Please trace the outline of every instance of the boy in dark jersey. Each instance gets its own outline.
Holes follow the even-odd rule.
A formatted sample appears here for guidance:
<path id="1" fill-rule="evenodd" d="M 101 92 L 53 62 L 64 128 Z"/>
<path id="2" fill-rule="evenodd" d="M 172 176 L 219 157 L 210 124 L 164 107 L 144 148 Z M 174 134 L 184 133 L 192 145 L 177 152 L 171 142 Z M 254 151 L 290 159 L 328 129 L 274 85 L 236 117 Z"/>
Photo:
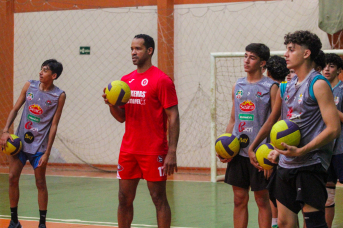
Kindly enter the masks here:
<path id="1" fill-rule="evenodd" d="M 329 228 L 331 228 L 335 213 L 335 192 L 337 180 L 338 179 L 340 183 L 343 183 L 343 132 L 341 132 L 341 135 L 335 140 L 334 145 L 333 154 L 328 172 L 329 175 L 326 186 L 328 194 L 328 198 L 326 202 L 326 207 L 325 211 L 326 217 L 326 221 Z M 341 58 L 336 54 L 325 54 L 325 58 L 327 64 L 323 70 L 323 75 L 327 78 L 331 85 L 333 93 L 334 99 L 335 104 L 337 108 L 341 123 L 341 128 L 343 121 L 343 107 L 342 103 L 343 97 L 343 83 L 339 80 L 338 76 L 343 68 L 343 62 Z"/>
<path id="2" fill-rule="evenodd" d="M 259 209 L 258 222 L 260 227 L 271 228 L 271 213 L 268 190 L 266 189 L 267 181 L 263 172 L 260 172 L 252 166 L 247 152 L 250 144 L 269 115 L 272 106 L 274 102 L 278 84 L 268 77 L 263 76 L 262 71 L 270 55 L 269 49 L 266 45 L 258 43 L 252 43 L 247 46 L 244 61 L 244 69 L 248 76 L 238 79 L 232 90 L 232 100 L 233 102 L 230 120 L 226 130 L 227 133 L 231 133 L 240 139 L 241 145 L 239 154 L 232 159 L 223 159 L 218 156 L 222 163 L 228 162 L 225 178 L 225 182 L 233 186 L 234 198 L 234 227 L 248 227 L 248 211 L 249 191 L 250 187 L 254 193 L 256 202 Z"/>
<path id="3" fill-rule="evenodd" d="M 131 46 L 131 52 L 133 64 L 137 66 L 137 69 L 129 74 L 122 77 L 122 81 L 124 81 L 130 86 L 131 92 L 131 98 L 128 103 L 123 106 L 114 106 L 109 104 L 105 93 L 103 96 L 105 103 L 109 105 L 110 111 L 113 117 L 120 122 L 125 122 L 125 133 L 123 138 L 119 156 L 117 176 L 119 180 L 119 192 L 118 223 L 120 228 L 130 228 L 133 218 L 133 203 L 136 193 L 137 186 L 140 179 L 146 179 L 149 191 L 156 209 L 158 227 L 170 227 L 171 223 L 171 213 L 166 194 L 166 183 L 167 175 L 170 175 L 177 171 L 176 154 L 176 150 L 179 134 L 179 123 L 178 102 L 174 84 L 170 77 L 156 67 L 152 65 L 151 59 L 155 48 L 154 40 L 150 36 L 143 34 L 139 34 L 134 37 Z M 167 129 L 167 119 L 169 123 L 169 144 L 168 146 L 166 133 Z"/>
<path id="4" fill-rule="evenodd" d="M 249 149 L 249 153 L 253 153 L 261 141 L 268 136 L 273 125 L 279 118 L 281 113 L 281 119 L 290 119 L 299 126 L 302 138 L 298 147 L 281 144 L 287 149 L 283 150 L 276 149 L 270 152 L 268 159 L 273 162 L 278 164 L 275 175 L 272 176 L 269 186 L 270 193 L 277 201 L 279 227 L 297 227 L 297 213 L 302 210 L 307 228 L 320 227 L 327 227 L 325 220 L 325 205 L 327 194 L 325 186 L 328 169 L 332 153 L 332 142 L 339 134 L 341 129 L 329 81 L 313 69 L 315 59 L 321 48 L 321 42 L 317 35 L 306 31 L 298 31 L 285 35 L 285 43 L 287 50 L 285 55 L 287 67 L 294 70 L 296 74 L 289 83 L 281 83 L 272 113 L 259 132 Z M 254 163 L 255 167 L 261 169 L 259 165 Z"/>
<path id="5" fill-rule="evenodd" d="M 25 104 L 19 125 L 16 134 L 22 140 L 23 147 L 19 154 L 14 156 L 8 156 L 9 162 L 9 193 L 11 212 L 11 220 L 8 228 L 20 228 L 22 227 L 18 219 L 18 215 L 17 211 L 19 199 L 19 180 L 21 172 L 28 159 L 34 169 L 36 184 L 38 191 L 38 200 L 40 215 L 39 228 L 45 228 L 48 199 L 48 194 L 45 175 L 47 165 L 51 150 L 56 134 L 58 125 L 62 112 L 66 97 L 65 92 L 54 85 L 54 81 L 61 75 L 63 68 L 62 64 L 53 59 L 45 61 L 42 65 L 39 75 L 39 81 L 33 80 L 26 82 L 20 94 L 18 99 L 10 113 L 7 120 L 6 125 L 3 130 L 0 142 L 1 146 L 5 146 L 7 139 L 12 139 L 9 133 L 10 127 L 15 119 L 20 108 Z"/>

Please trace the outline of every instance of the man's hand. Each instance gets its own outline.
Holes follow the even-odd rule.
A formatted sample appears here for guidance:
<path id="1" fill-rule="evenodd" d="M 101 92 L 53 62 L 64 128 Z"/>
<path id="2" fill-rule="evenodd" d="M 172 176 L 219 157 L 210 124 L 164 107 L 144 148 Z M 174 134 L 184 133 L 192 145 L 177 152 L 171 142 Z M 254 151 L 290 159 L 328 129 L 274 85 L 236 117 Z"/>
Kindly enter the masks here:
<path id="1" fill-rule="evenodd" d="M 249 147 L 248 153 L 251 164 L 256 168 L 261 171 L 264 169 L 259 165 L 259 164 L 256 157 L 256 153 L 251 149 Z"/>
<path id="2" fill-rule="evenodd" d="M 111 103 L 110 104 L 107 98 L 107 94 L 105 93 L 106 87 L 103 89 L 103 95 L 102 96 L 104 100 L 105 104 L 110 105 L 108 106 L 113 106 Z"/>
<path id="3" fill-rule="evenodd" d="M 222 158 L 220 155 L 216 154 L 216 155 L 222 163 L 227 163 L 231 161 L 232 159 L 233 158 L 229 158 L 225 159 L 227 158 Z"/>
<path id="4" fill-rule="evenodd" d="M 275 164 L 277 164 L 279 160 L 279 155 L 278 151 L 274 150 L 270 151 L 270 152 L 267 158 L 269 161 Z"/>
<path id="5" fill-rule="evenodd" d="M 40 159 L 37 167 L 43 167 L 47 165 L 49 157 L 49 153 L 45 152 Z"/>
<path id="6" fill-rule="evenodd" d="M 12 142 L 14 141 L 10 134 L 11 133 L 5 132 L 3 132 L 0 139 L 0 146 L 2 150 L 4 150 L 6 146 L 7 141 L 9 138 Z"/>
<path id="7" fill-rule="evenodd" d="M 178 171 L 177 168 L 177 163 L 176 152 L 168 152 L 168 154 L 166 156 L 164 164 L 163 169 L 165 175 L 172 175 L 173 173 Z"/>
<path id="8" fill-rule="evenodd" d="M 281 143 L 282 146 L 285 147 L 285 150 L 280 150 L 276 148 L 274 149 L 280 154 L 282 154 L 286 156 L 293 156 L 291 157 L 297 156 L 301 156 L 307 153 L 305 152 L 300 148 L 293 146 L 288 145 L 285 143 Z"/>

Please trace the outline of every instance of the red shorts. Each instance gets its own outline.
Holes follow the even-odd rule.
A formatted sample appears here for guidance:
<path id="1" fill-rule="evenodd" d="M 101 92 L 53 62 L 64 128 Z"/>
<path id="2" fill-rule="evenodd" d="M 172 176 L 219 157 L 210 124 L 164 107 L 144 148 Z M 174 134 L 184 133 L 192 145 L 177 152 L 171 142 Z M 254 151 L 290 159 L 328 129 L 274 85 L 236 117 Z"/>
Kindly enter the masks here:
<path id="1" fill-rule="evenodd" d="M 163 168 L 164 162 L 166 155 L 142 155 L 127 153 L 121 151 L 119 155 L 118 167 L 117 176 L 118 179 L 144 179 L 148 181 L 163 181 L 167 180 L 167 175 L 164 174 Z"/>

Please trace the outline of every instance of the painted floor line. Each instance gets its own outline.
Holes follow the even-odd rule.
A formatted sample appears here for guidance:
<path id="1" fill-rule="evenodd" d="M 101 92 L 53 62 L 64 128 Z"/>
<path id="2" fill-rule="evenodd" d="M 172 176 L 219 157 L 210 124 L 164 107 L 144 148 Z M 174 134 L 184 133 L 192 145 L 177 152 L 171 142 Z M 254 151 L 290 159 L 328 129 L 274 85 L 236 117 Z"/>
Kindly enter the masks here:
<path id="1" fill-rule="evenodd" d="M 118 226 L 118 223 L 108 222 L 89 221 L 85 221 L 77 219 L 63 219 L 47 218 L 47 222 L 65 223 L 70 224 L 74 224 L 91 225 L 110 226 Z M 35 217 L 17 216 L 22 220 L 35 221 L 39 221 L 39 217 Z M 157 225 L 137 224 L 131 224 L 137 228 L 144 227 L 157 227 Z M 5 215 L 0 215 L 0 218 L 3 218 L 10 219 L 11 216 Z M 171 228 L 197 228 L 195 227 L 181 227 L 171 226 Z"/>

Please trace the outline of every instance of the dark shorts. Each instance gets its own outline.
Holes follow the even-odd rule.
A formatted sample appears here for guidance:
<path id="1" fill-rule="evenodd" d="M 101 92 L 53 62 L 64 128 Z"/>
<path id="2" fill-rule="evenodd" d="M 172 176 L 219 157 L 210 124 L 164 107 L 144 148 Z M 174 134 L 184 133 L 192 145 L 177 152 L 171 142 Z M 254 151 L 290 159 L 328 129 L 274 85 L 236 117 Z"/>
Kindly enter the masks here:
<path id="1" fill-rule="evenodd" d="M 20 151 L 18 155 L 19 158 L 23 165 L 25 166 L 27 160 L 29 160 L 30 163 L 33 168 L 36 169 L 38 166 L 40 158 L 45 154 L 42 152 L 37 152 L 34 154 L 27 153 L 22 151 Z"/>
<path id="2" fill-rule="evenodd" d="M 304 205 L 307 204 L 321 211 L 325 211 L 325 205 L 327 198 L 326 184 L 327 178 L 327 173 L 321 164 L 312 165 L 299 168 L 289 169 L 283 168 L 278 166 L 274 176 L 272 175 L 268 187 L 271 198 L 278 201 L 292 211 L 297 215 Z"/>
<path id="3" fill-rule="evenodd" d="M 328 182 L 332 182 L 336 184 L 338 179 L 340 183 L 343 183 L 343 154 L 339 154 L 337 155 L 333 155 L 332 158 L 329 169 L 328 170 Z"/>
<path id="4" fill-rule="evenodd" d="M 264 172 L 261 172 L 252 165 L 249 158 L 237 155 L 228 163 L 226 172 L 225 177 L 225 183 L 238 187 L 246 189 L 250 187 L 252 191 L 258 191 L 266 189 L 268 182 L 264 176 Z"/>

